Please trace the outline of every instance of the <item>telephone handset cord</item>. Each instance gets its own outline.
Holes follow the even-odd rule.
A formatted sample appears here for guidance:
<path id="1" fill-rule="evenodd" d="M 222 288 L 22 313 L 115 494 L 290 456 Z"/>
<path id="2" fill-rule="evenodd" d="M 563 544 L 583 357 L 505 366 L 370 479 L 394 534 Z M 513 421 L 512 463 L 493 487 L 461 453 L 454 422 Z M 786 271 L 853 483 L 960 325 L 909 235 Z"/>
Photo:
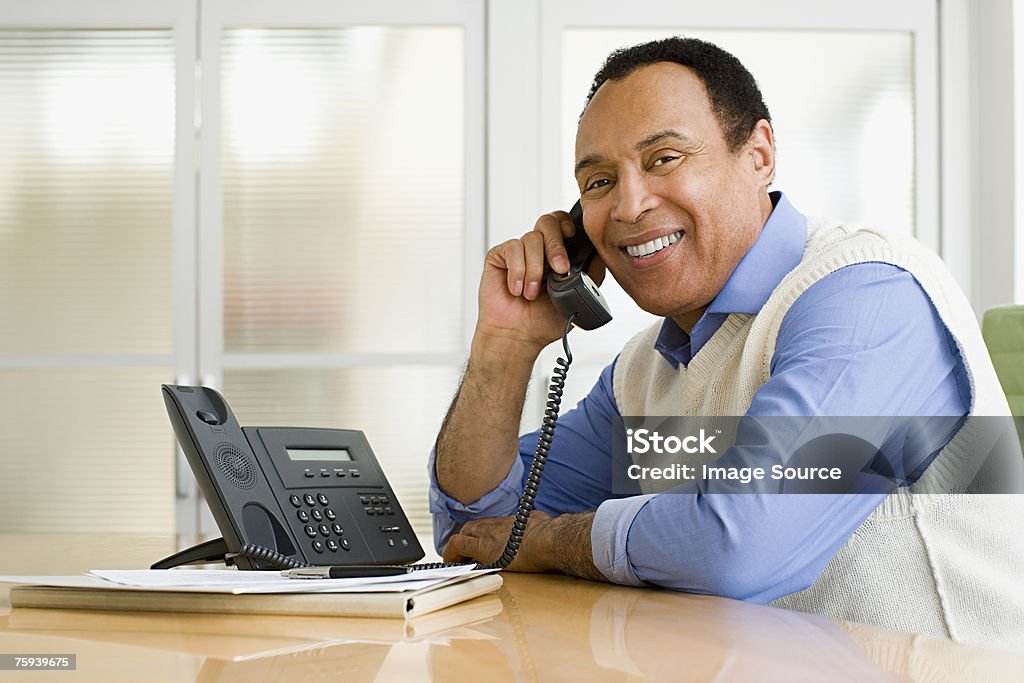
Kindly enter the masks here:
<path id="1" fill-rule="evenodd" d="M 234 563 L 234 558 L 240 556 L 256 561 L 271 568 L 285 570 L 313 566 L 308 563 L 280 553 L 272 549 L 257 544 L 247 543 L 242 545 L 237 553 L 230 553 L 225 556 L 225 563 L 229 566 Z"/>
<path id="2" fill-rule="evenodd" d="M 572 356 L 568 342 L 568 335 L 578 314 L 574 313 L 567 321 L 562 337 L 562 342 L 565 358 L 557 358 L 549 388 L 544 415 L 535 452 L 530 467 L 509 537 L 502 555 L 494 562 L 479 565 L 480 569 L 508 568 L 517 554 L 524 537 L 529 517 L 532 511 L 557 424 L 568 369 L 572 362 Z"/>
<path id="3" fill-rule="evenodd" d="M 514 560 L 524 538 L 529 517 L 534 508 L 534 504 L 557 424 L 568 369 L 572 362 L 572 356 L 568 342 L 568 335 L 578 314 L 574 313 L 568 320 L 562 335 L 562 342 L 565 358 L 557 358 L 549 388 L 544 415 L 536 447 L 508 540 L 501 556 L 494 562 L 477 564 L 477 569 L 506 569 Z M 237 553 L 232 553 L 224 558 L 229 565 L 235 556 L 243 556 L 275 569 L 286 569 L 312 566 L 307 563 L 255 544 L 244 544 Z M 469 563 L 449 563 L 440 562 L 415 564 L 410 567 L 418 570 L 457 566 Z"/>

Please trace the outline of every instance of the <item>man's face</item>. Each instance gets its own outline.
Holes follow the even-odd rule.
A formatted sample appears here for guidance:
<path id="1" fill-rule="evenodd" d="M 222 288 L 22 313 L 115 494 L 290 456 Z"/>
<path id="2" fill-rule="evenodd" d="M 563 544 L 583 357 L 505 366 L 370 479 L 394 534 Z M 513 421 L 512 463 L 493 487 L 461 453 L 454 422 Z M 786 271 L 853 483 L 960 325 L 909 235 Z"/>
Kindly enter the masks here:
<path id="1" fill-rule="evenodd" d="M 689 68 L 666 62 L 642 67 L 623 79 L 604 83 L 592 99 L 579 124 L 576 143 L 576 174 L 588 233 L 614 277 L 640 307 L 656 315 L 672 317 L 688 331 L 724 285 L 740 260 L 753 244 L 772 209 L 766 189 L 774 167 L 770 126 L 762 121 L 742 148 L 730 153 L 702 82 Z"/>

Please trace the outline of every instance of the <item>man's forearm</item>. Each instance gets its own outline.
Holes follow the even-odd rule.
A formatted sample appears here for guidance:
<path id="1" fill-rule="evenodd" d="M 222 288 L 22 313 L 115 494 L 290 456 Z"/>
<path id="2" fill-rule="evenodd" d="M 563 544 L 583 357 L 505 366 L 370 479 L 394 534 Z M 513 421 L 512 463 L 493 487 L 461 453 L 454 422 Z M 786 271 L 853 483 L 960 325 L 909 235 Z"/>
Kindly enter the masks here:
<path id="1" fill-rule="evenodd" d="M 566 514 L 552 518 L 544 525 L 541 542 L 544 546 L 543 551 L 552 564 L 552 569 L 560 573 L 597 581 L 609 581 L 598 569 L 593 560 L 591 534 L 594 516 L 594 511 L 573 514 Z"/>
<path id="2" fill-rule="evenodd" d="M 496 487 L 505 477 L 518 453 L 518 432 L 527 387 L 535 356 L 518 348 L 475 340 L 469 362 L 459 389 L 445 419 L 437 439 L 435 468 L 439 486 L 448 495 L 465 504 L 471 503 Z"/>

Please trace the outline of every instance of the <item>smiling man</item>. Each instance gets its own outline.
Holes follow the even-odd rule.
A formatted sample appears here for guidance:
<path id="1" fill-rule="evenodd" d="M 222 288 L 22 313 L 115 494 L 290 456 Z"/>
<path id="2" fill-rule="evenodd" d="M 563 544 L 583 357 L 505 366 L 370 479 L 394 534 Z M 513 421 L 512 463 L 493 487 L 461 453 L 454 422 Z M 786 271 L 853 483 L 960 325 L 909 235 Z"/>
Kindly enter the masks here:
<path id="1" fill-rule="evenodd" d="M 584 400 L 561 418 L 532 518 L 513 570 L 563 573 L 630 585 L 651 585 L 785 606 L 847 619 L 979 642 L 1024 640 L 1021 542 L 1011 520 L 1024 518 L 1020 497 L 949 495 L 912 499 L 905 486 L 894 492 L 847 495 L 705 495 L 692 488 L 661 494 L 629 495 L 613 492 L 611 443 L 616 418 L 633 415 L 734 416 L 930 416 L 1009 415 L 970 308 L 939 259 L 911 240 L 802 216 L 781 193 L 767 191 L 776 167 L 772 121 L 753 77 L 733 56 L 701 40 L 674 38 L 614 52 L 598 73 L 578 126 L 575 168 L 587 232 L 597 248 L 596 278 L 607 268 L 638 306 L 665 319 L 630 340 Z M 566 213 L 557 212 L 540 217 L 533 231 L 489 250 L 479 289 L 479 314 L 465 376 L 439 434 L 430 466 L 436 544 L 447 560 L 494 560 L 504 547 L 537 434 L 517 436 L 528 380 L 541 349 L 561 336 L 565 323 L 541 288 L 545 271 L 569 268 L 562 239 L 574 233 Z M 921 444 L 910 469 L 920 473 L 962 451 L 961 432 L 951 431 L 938 442 Z"/>

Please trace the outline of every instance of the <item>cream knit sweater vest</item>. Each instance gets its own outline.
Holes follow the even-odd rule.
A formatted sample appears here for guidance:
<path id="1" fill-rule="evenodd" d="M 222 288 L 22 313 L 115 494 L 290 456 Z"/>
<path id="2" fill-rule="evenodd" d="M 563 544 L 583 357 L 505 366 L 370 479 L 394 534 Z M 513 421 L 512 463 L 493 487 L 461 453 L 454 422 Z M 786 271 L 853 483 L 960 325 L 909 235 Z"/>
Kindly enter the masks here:
<path id="1" fill-rule="evenodd" d="M 953 638 L 958 641 L 1024 647 L 1024 495 L 918 494 L 944 468 L 970 461 L 969 427 L 957 434 L 914 486 L 914 496 L 902 489 L 890 495 L 847 541 L 809 588 L 773 601 L 773 605 L 896 629 Z M 615 397 L 622 416 L 660 415 L 743 416 L 756 392 L 767 380 L 781 322 L 794 301 L 814 283 L 845 266 L 873 261 L 893 264 L 911 272 L 924 289 L 953 337 L 971 380 L 971 415 L 1009 415 L 1008 407 L 991 364 L 972 309 L 940 259 L 913 240 L 868 229 L 843 226 L 823 219 L 808 219 L 808 239 L 801 262 L 780 283 L 757 315 L 732 314 L 685 368 L 673 369 L 654 348 L 660 323 L 639 333 L 625 345 L 612 378 Z"/>

